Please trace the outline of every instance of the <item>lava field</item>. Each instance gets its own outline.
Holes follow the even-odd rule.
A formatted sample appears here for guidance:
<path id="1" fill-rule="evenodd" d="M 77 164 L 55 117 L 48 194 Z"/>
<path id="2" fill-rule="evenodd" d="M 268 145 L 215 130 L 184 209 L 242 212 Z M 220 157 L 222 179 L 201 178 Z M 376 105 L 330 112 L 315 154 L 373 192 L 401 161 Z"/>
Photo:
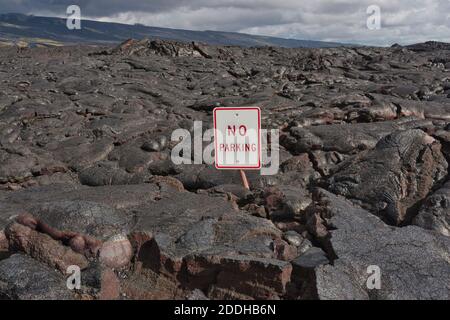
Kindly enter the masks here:
<path id="1" fill-rule="evenodd" d="M 450 46 L 432 42 L 405 47 L 396 45 L 389 48 L 353 47 L 310 49 L 220 47 L 158 40 L 129 40 L 116 47 L 74 46 L 39 48 L 0 48 L 0 298 L 13 299 L 450 299 L 450 180 L 448 175 L 450 156 Z M 243 189 L 238 170 L 219 170 L 209 164 L 176 164 L 171 160 L 172 134 L 179 127 L 193 132 L 194 121 L 202 121 L 204 130 L 211 128 L 214 107 L 259 106 L 264 129 L 279 129 L 279 169 L 276 175 L 262 175 L 257 171 L 247 171 L 251 189 Z M 81 287 L 70 291 L 67 285 L 68 269 L 76 265 L 81 273 Z M 370 287 L 371 270 L 380 270 L 381 288 Z"/>

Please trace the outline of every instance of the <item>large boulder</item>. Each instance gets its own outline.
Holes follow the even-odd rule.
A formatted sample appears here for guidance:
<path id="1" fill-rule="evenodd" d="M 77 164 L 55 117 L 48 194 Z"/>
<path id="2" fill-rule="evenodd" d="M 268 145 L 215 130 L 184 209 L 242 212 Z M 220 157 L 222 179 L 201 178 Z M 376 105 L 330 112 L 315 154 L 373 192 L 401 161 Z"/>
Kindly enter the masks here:
<path id="1" fill-rule="evenodd" d="M 439 299 L 445 300 L 450 298 L 450 262 L 448 258 L 450 253 L 450 239 L 437 233 L 414 226 L 409 226 L 401 228 L 388 226 L 377 217 L 343 198 L 319 188 L 315 195 L 315 203 L 311 208 L 311 221 L 317 221 L 316 215 L 320 216 L 321 223 L 310 223 L 310 229 L 321 241 L 329 256 L 334 257 L 332 264 L 321 264 L 314 269 L 313 288 L 308 294 L 317 298 L 324 299 Z M 379 288 L 368 286 L 372 280 L 371 276 L 378 267 L 381 275 Z"/>
<path id="2" fill-rule="evenodd" d="M 282 233 L 268 220 L 252 216 L 240 211 L 229 201 L 221 197 L 212 197 L 207 195 L 187 193 L 175 195 L 171 198 L 158 201 L 154 205 L 135 208 L 136 215 L 139 217 L 131 237 L 137 251 L 138 267 L 142 269 L 149 269 L 180 282 L 182 286 L 189 288 L 199 288 L 212 297 L 230 298 L 244 295 L 250 298 L 261 298 L 278 297 L 284 294 L 286 284 L 289 280 L 291 267 L 286 261 L 295 257 L 297 250 L 282 239 Z M 237 270 L 248 269 L 248 274 L 234 280 Z M 237 285 L 243 281 L 248 281 L 247 285 Z M 280 274 L 275 278 L 272 269 Z"/>
<path id="3" fill-rule="evenodd" d="M 387 136 L 380 140 L 373 149 L 359 154 L 341 164 L 339 170 L 329 178 L 329 189 L 336 193 L 355 200 L 371 211 L 381 216 L 391 223 L 398 224 L 409 221 L 417 211 L 419 202 L 427 196 L 430 191 L 447 176 L 447 163 L 441 151 L 441 146 L 439 142 L 421 130 L 414 130 L 398 131 Z"/>

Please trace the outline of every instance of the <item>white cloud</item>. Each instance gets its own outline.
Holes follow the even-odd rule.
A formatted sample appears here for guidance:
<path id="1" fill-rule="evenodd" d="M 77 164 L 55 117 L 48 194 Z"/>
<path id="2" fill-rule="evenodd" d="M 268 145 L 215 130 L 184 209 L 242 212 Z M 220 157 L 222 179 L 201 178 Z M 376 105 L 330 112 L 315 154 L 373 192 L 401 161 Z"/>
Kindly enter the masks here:
<path id="1" fill-rule="evenodd" d="M 396 42 L 403 44 L 431 40 L 450 42 L 450 0 L 318 0 L 199 0 L 154 0 L 150 1 L 134 0 L 83 0 L 78 2 L 83 15 L 97 20 L 127 23 L 141 23 L 146 25 L 197 30 L 217 30 L 232 31 L 291 38 L 337 41 L 381 45 L 389 45 Z M 28 0 L 14 1 L 8 0 L 6 7 L 11 11 L 11 7 L 17 6 L 17 11 L 37 14 L 60 15 L 64 14 L 64 9 L 71 0 Z M 378 30 L 368 30 L 366 26 L 366 10 L 369 5 L 380 5 L 382 29 Z M 0 7 L 4 1 L 0 1 Z"/>

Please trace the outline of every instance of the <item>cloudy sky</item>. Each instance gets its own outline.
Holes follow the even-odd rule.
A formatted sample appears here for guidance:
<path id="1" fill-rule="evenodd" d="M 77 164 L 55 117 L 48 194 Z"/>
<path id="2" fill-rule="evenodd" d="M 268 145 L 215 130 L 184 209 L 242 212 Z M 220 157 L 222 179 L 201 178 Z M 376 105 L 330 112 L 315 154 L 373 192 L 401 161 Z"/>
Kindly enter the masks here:
<path id="1" fill-rule="evenodd" d="M 14 12 L 50 16 L 65 16 L 67 6 L 73 4 L 79 5 L 84 19 L 119 22 L 131 24 L 138 23 L 154 26 L 200 30 L 215 30 L 232 31 L 289 38 L 349 42 L 377 45 L 405 44 L 430 40 L 450 42 L 450 0 L 284 0 L 80 0 L 0 0 L 0 12 Z M 380 7 L 381 28 L 372 30 L 367 28 L 367 8 L 372 5 Z"/>

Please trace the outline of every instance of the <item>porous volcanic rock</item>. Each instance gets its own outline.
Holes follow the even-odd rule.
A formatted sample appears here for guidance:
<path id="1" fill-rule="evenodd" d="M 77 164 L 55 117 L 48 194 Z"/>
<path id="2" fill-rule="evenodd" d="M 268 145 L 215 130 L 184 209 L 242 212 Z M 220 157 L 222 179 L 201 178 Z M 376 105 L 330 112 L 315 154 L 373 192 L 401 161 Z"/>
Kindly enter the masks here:
<path id="1" fill-rule="evenodd" d="M 2 299 L 39 300 L 69 300 L 74 299 L 73 293 L 67 288 L 65 278 L 60 274 L 49 267 L 25 255 L 19 254 L 15 254 L 7 259 L 0 261 L 0 296 Z"/>
<path id="2" fill-rule="evenodd" d="M 411 46 L 304 49 L 223 47 L 149 39 L 127 41 L 116 47 L 81 46 L 28 48 L 2 47 L 0 53 L 0 298 L 17 299 L 333 299 L 448 299 L 449 265 L 448 162 L 450 158 L 450 87 L 448 45 L 432 42 Z M 218 170 L 199 155 L 210 155 L 214 107 L 260 106 L 263 129 L 278 129 L 279 139 L 271 135 L 263 160 L 279 153 L 273 176 L 256 171 L 246 171 L 251 190 L 243 189 L 239 171 Z M 82 288 L 74 292 L 66 289 L 67 268 L 74 264 L 81 268 Z M 381 289 L 367 289 L 368 265 L 381 270 Z M 180 135 L 191 148 L 178 153 L 184 163 L 172 161 Z M 192 149 L 201 144 L 203 151 Z"/>
<path id="3" fill-rule="evenodd" d="M 400 228 L 387 226 L 378 218 L 363 209 L 340 197 L 321 189 L 317 191 L 313 210 L 323 219 L 321 232 L 317 226 L 311 224 L 311 231 L 319 234 L 324 247 L 330 256 L 334 257 L 333 266 L 324 263 L 315 265 L 310 294 L 321 299 L 438 299 L 447 300 L 450 296 L 448 284 L 450 280 L 450 267 L 448 259 L 450 250 L 450 239 L 436 233 L 414 226 Z M 381 273 L 381 282 L 380 289 L 369 288 L 367 284 L 369 271 L 371 266 L 378 266 Z"/>
<path id="4" fill-rule="evenodd" d="M 436 231 L 446 236 L 450 236 L 450 186 L 448 182 L 446 184 L 429 196 L 425 200 L 417 216 L 414 219 L 412 223 L 423 228 Z"/>
<path id="5" fill-rule="evenodd" d="M 433 188 L 446 177 L 448 165 L 441 151 L 440 143 L 421 130 L 413 130 L 397 131 L 379 140 L 373 149 L 363 152 L 341 164 L 339 169 L 329 180 L 331 191 L 359 201 L 365 204 L 369 210 L 383 216 L 388 220 L 396 224 L 400 224 L 412 217 L 416 212 L 420 200 L 424 199 Z"/>

